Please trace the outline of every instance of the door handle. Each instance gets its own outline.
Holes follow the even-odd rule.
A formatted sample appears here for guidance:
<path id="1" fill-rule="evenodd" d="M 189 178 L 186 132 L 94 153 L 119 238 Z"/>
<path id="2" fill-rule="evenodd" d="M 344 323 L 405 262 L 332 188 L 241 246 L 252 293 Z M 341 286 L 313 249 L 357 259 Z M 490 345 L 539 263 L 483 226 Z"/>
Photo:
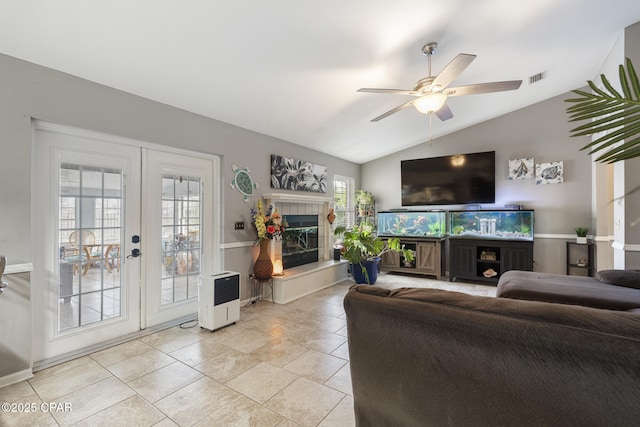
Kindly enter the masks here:
<path id="1" fill-rule="evenodd" d="M 140 256 L 141 254 L 140 250 L 136 248 L 134 248 L 133 250 L 132 248 L 131 254 L 126 257 L 128 258 L 135 258 Z"/>
<path id="2" fill-rule="evenodd" d="M 133 250 L 132 248 L 131 254 L 127 256 L 128 260 L 130 258 L 135 258 L 140 256 L 141 254 L 140 250 L 138 248 L 134 248 Z M 133 235 L 131 239 L 132 243 L 137 244 L 140 242 L 140 236 L 138 235 Z"/>

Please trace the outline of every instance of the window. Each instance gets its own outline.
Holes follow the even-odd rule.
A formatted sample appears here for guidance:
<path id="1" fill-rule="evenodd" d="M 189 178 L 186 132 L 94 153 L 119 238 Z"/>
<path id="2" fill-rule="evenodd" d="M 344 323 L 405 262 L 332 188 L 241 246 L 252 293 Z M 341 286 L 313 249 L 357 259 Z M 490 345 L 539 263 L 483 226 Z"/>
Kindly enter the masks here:
<path id="1" fill-rule="evenodd" d="M 335 225 L 342 225 L 348 228 L 352 227 L 354 224 L 354 182 L 353 178 L 336 175 L 334 175 L 334 212 L 336 216 Z"/>
<path id="2" fill-rule="evenodd" d="M 106 198 L 102 199 L 97 199 L 95 205 L 95 228 L 102 228 L 103 239 L 105 243 L 108 243 L 120 240 L 120 216 L 121 210 L 120 199 Z"/>
<path id="3" fill-rule="evenodd" d="M 123 230 L 120 219 L 123 212 L 122 203 L 124 188 L 122 180 L 123 171 L 69 163 L 62 163 L 59 169 L 59 198 L 58 241 L 56 246 L 60 251 L 58 298 L 58 331 L 64 331 L 122 316 L 121 280 L 120 265 L 120 244 Z"/>
<path id="4" fill-rule="evenodd" d="M 76 207 L 78 198 L 74 197 L 61 197 L 59 199 L 59 216 L 60 242 L 69 242 L 69 236 L 73 230 L 77 228 L 77 211 Z"/>
<path id="5" fill-rule="evenodd" d="M 201 179 L 169 175 L 163 175 L 162 183 L 162 276 L 161 304 L 168 304 L 197 297 L 197 287 L 200 274 L 201 240 L 201 194 L 202 188 Z"/>

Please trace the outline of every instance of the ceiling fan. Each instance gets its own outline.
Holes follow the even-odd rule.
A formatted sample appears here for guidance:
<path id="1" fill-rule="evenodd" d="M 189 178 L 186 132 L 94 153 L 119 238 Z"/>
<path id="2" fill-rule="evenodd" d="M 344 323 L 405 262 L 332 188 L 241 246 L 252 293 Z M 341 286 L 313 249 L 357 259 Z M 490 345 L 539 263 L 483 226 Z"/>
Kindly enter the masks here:
<path id="1" fill-rule="evenodd" d="M 420 112 L 424 114 L 434 113 L 440 120 L 444 121 L 453 117 L 453 113 L 446 104 L 447 97 L 515 90 L 520 87 L 522 80 L 518 80 L 484 83 L 448 88 L 449 84 L 459 76 L 476 57 L 476 55 L 466 54 L 459 54 L 436 76 L 431 76 L 431 58 L 437 49 L 437 43 L 429 42 L 423 46 L 422 51 L 428 59 L 428 76 L 421 79 L 417 82 L 412 90 L 392 89 L 360 88 L 357 92 L 410 95 L 415 98 L 390 110 L 370 121 L 375 122 L 385 118 L 407 107 L 412 105 Z"/>

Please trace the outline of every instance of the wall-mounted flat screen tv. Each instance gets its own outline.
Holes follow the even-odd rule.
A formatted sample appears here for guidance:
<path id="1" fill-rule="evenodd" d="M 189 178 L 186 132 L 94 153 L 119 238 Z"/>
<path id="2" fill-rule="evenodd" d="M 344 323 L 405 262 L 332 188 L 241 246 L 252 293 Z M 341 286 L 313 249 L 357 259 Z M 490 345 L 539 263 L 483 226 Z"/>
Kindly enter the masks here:
<path id="1" fill-rule="evenodd" d="M 430 205 L 444 205 L 482 203 L 495 203 L 495 151 L 408 160 L 401 161 L 402 206 Z"/>

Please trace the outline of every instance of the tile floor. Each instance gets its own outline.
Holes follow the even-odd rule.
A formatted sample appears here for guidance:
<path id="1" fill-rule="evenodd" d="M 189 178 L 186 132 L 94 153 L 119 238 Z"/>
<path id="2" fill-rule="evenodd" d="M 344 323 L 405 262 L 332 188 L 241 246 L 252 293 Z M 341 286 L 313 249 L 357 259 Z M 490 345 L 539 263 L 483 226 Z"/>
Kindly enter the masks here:
<path id="1" fill-rule="evenodd" d="M 34 412 L 0 412 L 0 426 L 170 426 L 354 426 L 354 420 L 346 330 L 342 299 L 353 281 L 345 281 L 285 305 L 280 305 L 265 301 L 241 309 L 241 320 L 236 324 L 212 333 L 197 326 L 192 328 L 173 327 L 36 373 L 34 378 L 0 389 L 0 401 L 26 405 Z M 495 296 L 495 286 L 443 282 L 416 277 L 381 274 L 376 285 L 392 288 L 405 286 L 440 288 L 487 296 Z"/>

